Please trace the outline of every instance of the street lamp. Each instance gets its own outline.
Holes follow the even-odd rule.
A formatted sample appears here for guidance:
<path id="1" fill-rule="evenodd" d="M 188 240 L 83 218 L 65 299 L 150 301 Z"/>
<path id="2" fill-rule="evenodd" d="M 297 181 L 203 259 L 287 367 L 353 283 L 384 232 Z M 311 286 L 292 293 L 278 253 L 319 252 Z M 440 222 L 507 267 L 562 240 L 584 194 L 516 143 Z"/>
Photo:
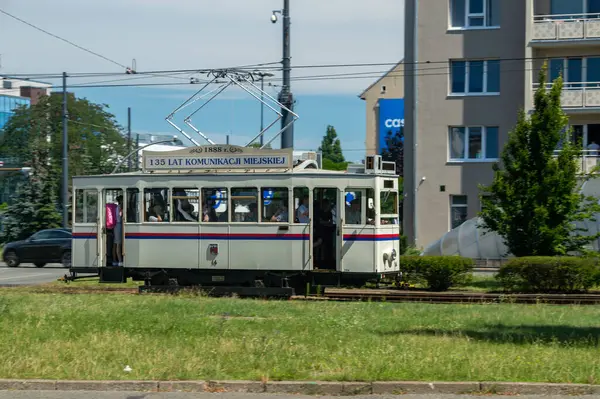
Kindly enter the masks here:
<path id="1" fill-rule="evenodd" d="M 144 146 L 140 148 L 138 148 L 130 152 L 127 156 L 120 160 L 120 162 L 119 162 L 111 173 L 112 174 L 116 173 L 116 172 L 126 160 L 130 158 L 133 154 L 138 153 L 142 150 L 153 145 L 167 143 L 177 143 L 177 136 L 167 140 L 164 140 L 153 142 Z"/>
<path id="2" fill-rule="evenodd" d="M 278 19 L 277 14 L 282 14 L 282 10 L 273 10 L 273 12 L 271 17 L 271 21 L 274 25 L 276 23 Z"/>

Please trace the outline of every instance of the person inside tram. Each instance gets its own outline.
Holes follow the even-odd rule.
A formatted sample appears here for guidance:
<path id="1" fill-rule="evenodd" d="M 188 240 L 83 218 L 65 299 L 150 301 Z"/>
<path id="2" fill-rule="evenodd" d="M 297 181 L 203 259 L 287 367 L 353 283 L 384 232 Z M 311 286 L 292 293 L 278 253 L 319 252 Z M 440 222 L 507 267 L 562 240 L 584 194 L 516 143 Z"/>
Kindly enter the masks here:
<path id="1" fill-rule="evenodd" d="M 161 206 L 157 204 L 153 204 L 149 210 L 148 211 L 148 221 L 151 222 L 162 222 L 163 220 L 161 214 L 162 216 L 163 211 Z"/>
<path id="2" fill-rule="evenodd" d="M 211 198 L 207 198 L 205 204 L 203 208 L 203 222 L 218 222 L 218 216 L 214 207 L 214 200 Z"/>
<path id="3" fill-rule="evenodd" d="M 308 203 L 309 199 L 308 196 L 304 196 L 301 203 L 297 209 L 296 212 L 296 222 L 299 223 L 305 224 L 309 223 L 309 212 Z"/>
<path id="4" fill-rule="evenodd" d="M 252 203 L 248 204 L 249 214 L 248 212 L 244 220 L 247 222 L 258 222 L 258 211 L 257 213 L 258 208 L 257 203 Z"/>
<path id="5" fill-rule="evenodd" d="M 283 223 L 288 222 L 289 218 L 289 212 L 287 207 L 283 201 L 280 206 L 276 212 L 271 218 L 271 222 L 279 222 Z"/>
<path id="6" fill-rule="evenodd" d="M 322 202 L 322 208 L 319 217 L 320 221 L 319 225 L 320 233 L 320 237 L 322 240 L 322 259 L 325 264 L 325 268 L 331 268 L 332 264 L 332 257 L 334 250 L 334 242 L 335 226 L 333 223 L 333 216 L 331 204 L 328 199 L 324 198 Z"/>
<path id="7" fill-rule="evenodd" d="M 113 232 L 113 243 L 112 266 L 123 266 L 122 251 L 122 246 L 123 230 L 122 225 L 123 221 L 122 219 L 123 215 L 122 206 L 123 198 L 120 194 L 116 199 L 117 206 L 116 211 L 116 217 L 115 224 Z"/>
<path id="8" fill-rule="evenodd" d="M 346 211 L 346 224 L 355 225 L 361 224 L 361 214 L 360 203 L 358 199 L 354 199 L 350 202 L 350 206 L 346 206 L 345 213 Z"/>
<path id="9" fill-rule="evenodd" d="M 177 207 L 176 205 L 175 220 L 178 221 L 189 221 L 193 222 L 197 221 L 197 217 L 194 214 L 194 208 L 187 198 L 177 198 L 176 201 Z M 187 197 L 186 191 L 182 189 L 180 190 L 174 190 L 174 195 L 180 197 Z"/>

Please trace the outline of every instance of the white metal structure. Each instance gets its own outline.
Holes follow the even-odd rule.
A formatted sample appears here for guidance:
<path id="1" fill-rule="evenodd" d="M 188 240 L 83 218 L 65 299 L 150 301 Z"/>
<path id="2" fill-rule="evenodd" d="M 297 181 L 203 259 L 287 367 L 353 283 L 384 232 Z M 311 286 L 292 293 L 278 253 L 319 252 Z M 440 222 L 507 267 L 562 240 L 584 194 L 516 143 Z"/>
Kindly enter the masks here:
<path id="1" fill-rule="evenodd" d="M 361 284 L 366 280 L 399 273 L 398 177 L 393 162 L 383 162 L 379 156 L 369 156 L 360 169 L 355 165 L 343 172 L 321 170 L 312 159 L 294 161 L 292 149 L 272 150 L 226 145 L 207 145 L 166 152 L 143 152 L 143 171 L 123 174 L 74 177 L 73 245 L 72 270 L 80 271 L 98 268 L 102 281 L 124 281 L 128 277 L 146 281 L 147 285 L 239 285 L 279 286 L 291 280 L 296 288 L 311 283 L 328 285 L 349 282 Z M 118 202 L 122 204 L 122 231 L 106 229 L 106 204 Z M 118 235 L 122 243 L 122 266 L 113 257 L 114 234 Z"/>

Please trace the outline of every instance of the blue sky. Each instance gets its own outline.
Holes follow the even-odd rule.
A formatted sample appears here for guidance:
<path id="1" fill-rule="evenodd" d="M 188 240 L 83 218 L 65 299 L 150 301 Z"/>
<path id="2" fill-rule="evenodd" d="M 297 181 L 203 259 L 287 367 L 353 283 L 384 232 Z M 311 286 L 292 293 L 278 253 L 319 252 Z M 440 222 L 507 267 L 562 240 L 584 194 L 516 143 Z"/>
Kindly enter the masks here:
<path id="1" fill-rule="evenodd" d="M 306 94 L 297 96 L 295 111 L 300 117 L 294 125 L 295 148 L 303 150 L 317 150 L 328 123 L 333 125 L 342 141 L 345 157 L 352 161 L 361 160 L 364 154 L 366 113 L 364 102 L 355 95 L 343 95 Z M 109 103 L 109 110 L 124 127 L 127 122 L 127 106 L 132 107 L 132 131 L 143 133 L 159 133 L 176 134 L 185 141 L 187 140 L 165 121 L 165 117 L 194 93 L 177 90 L 160 90 L 148 88 L 94 88 L 76 90 L 77 95 L 98 103 Z M 192 118 L 193 124 L 215 142 L 225 142 L 227 133 L 230 135 L 230 143 L 244 145 L 260 131 L 260 102 L 252 98 L 232 98 L 213 101 Z M 202 144 L 202 139 L 182 122 L 184 116 L 189 114 L 182 113 L 175 121 L 185 131 Z M 277 117 L 270 109 L 264 106 L 265 126 Z M 277 132 L 276 127 L 281 127 L 278 121 L 265 137 L 267 141 Z M 273 147 L 279 147 L 280 137 L 273 141 Z M 266 91 L 272 95 L 275 91 Z"/>
<path id="2" fill-rule="evenodd" d="M 282 0 L 229 0 L 221 2 L 206 0 L 105 0 L 98 2 L 75 0 L 0 0 L 1 9 L 43 29 L 106 57 L 109 61 L 86 52 L 0 13 L 0 37 L 11 39 L 0 41 L 1 74 L 114 73 L 119 75 L 107 79 L 126 79 L 123 66 L 132 66 L 134 58 L 137 71 L 156 71 L 180 69 L 224 68 L 239 65 L 277 62 L 281 60 L 281 23 L 270 23 L 271 11 L 282 7 Z M 292 1 L 291 18 L 292 66 L 307 65 L 373 63 L 396 64 L 403 56 L 404 0 L 302 0 Z M 300 118 L 295 125 L 295 148 L 316 150 L 328 124 L 335 126 L 348 159 L 359 160 L 364 154 L 366 108 L 357 95 L 391 66 L 292 69 L 292 77 L 347 73 L 364 73 L 363 78 L 292 81 L 292 89 L 297 99 L 296 108 Z M 132 107 L 134 132 L 178 133 L 163 119 L 192 94 L 191 87 L 184 86 L 126 87 L 77 89 L 76 93 L 93 101 L 108 104 L 120 123 L 126 125 L 126 107 Z M 207 107 L 192 120 L 199 127 L 216 134 L 216 140 L 224 140 L 225 134 L 231 132 L 231 142 L 237 144 L 259 132 L 260 104 L 233 91 Z M 195 74 L 187 74 L 176 79 L 156 76 L 122 83 L 182 82 Z M 70 78 L 72 84 L 99 82 L 108 78 Z M 60 86 L 60 79 L 44 78 L 39 78 Z M 280 88 L 270 88 L 269 93 L 275 95 Z M 276 79 L 280 79 L 280 72 L 274 71 Z M 271 115 L 265 110 L 265 121 Z"/>

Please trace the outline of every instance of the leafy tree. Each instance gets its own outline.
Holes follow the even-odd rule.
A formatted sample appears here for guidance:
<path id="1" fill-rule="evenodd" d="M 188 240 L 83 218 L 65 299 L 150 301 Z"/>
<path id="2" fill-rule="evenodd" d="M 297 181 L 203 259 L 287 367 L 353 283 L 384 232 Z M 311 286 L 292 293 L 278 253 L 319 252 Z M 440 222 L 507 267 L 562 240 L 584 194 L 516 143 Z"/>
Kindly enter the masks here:
<path id="1" fill-rule="evenodd" d="M 53 179 L 49 179 L 50 167 L 46 162 L 50 151 L 50 144 L 43 140 L 36 140 L 37 147 L 32 151 L 31 172 L 29 178 L 24 182 L 18 185 L 13 201 L 4 214 L 4 230 L 1 237 L 3 242 L 25 239 L 41 229 L 61 227 L 61 216 L 57 208 L 56 188 Z"/>
<path id="2" fill-rule="evenodd" d="M 323 161 L 328 160 L 333 163 L 337 164 L 345 162 L 345 159 L 343 155 L 340 141 L 337 137 L 336 131 L 334 127 L 328 124 L 327 128 L 326 133 L 322 140 L 321 146 L 319 147 L 319 151 L 322 152 Z"/>
<path id="3" fill-rule="evenodd" d="M 545 85 L 548 68 L 544 65 L 539 74 L 539 87 L 535 94 L 535 104 L 533 114 L 528 119 L 524 111 L 520 111 L 516 127 L 510 132 L 507 143 L 501 154 L 502 167 L 494 164 L 494 180 L 489 187 L 481 187 L 483 207 L 481 214 L 484 228 L 497 232 L 503 239 L 512 254 L 516 256 L 548 256 L 563 255 L 572 252 L 585 252 L 585 245 L 596 239 L 599 235 L 581 236 L 584 229 L 576 227 L 577 222 L 592 218 L 594 214 L 600 211 L 596 199 L 584 196 L 578 192 L 578 159 L 581 155 L 581 143 L 571 143 L 570 133 L 566 128 L 568 120 L 561 108 L 562 77 L 557 78 L 547 92 Z M 561 151 L 555 156 L 555 150 L 561 145 Z"/>
<path id="4" fill-rule="evenodd" d="M 69 172 L 69 183 L 73 175 L 102 174 L 111 172 L 119 160 L 127 154 L 127 140 L 122 134 L 122 129 L 116 122 L 113 115 L 104 110 L 108 106 L 93 103 L 85 99 L 77 98 L 70 94 L 67 99 L 68 118 Z M 48 149 L 45 153 L 36 155 L 47 157 L 40 162 L 49 165 L 48 178 L 56 190 L 58 198 L 61 185 L 62 159 L 62 94 L 42 97 L 39 102 L 31 107 L 18 109 L 5 126 L 0 137 L 0 153 L 17 157 L 23 166 L 30 166 L 37 148 L 34 144 L 44 142 L 49 144 Z M 126 168 L 126 161 L 122 167 Z"/>
<path id="5" fill-rule="evenodd" d="M 392 162 L 396 162 L 396 170 L 399 175 L 403 176 L 403 166 L 404 144 L 404 126 L 401 126 L 399 130 L 394 134 L 391 130 L 387 132 L 385 138 L 386 147 L 382 149 L 382 153 L 381 154 L 384 161 Z"/>

